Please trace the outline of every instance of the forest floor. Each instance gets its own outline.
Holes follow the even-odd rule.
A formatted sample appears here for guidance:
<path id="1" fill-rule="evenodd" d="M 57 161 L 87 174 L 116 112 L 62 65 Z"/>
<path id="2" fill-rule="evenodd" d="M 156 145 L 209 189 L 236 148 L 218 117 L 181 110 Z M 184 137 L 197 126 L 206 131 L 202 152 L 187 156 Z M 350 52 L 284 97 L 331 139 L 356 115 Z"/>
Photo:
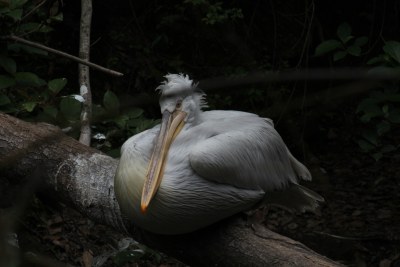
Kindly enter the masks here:
<path id="1" fill-rule="evenodd" d="M 398 189 L 400 185 L 400 156 L 382 159 L 378 162 L 354 148 L 354 144 L 336 149 L 332 148 L 329 153 L 315 154 L 317 162 L 312 171 L 315 179 L 321 179 L 316 183 L 312 183 L 308 186 L 318 192 L 327 200 L 318 214 L 293 215 L 281 210 L 276 209 L 270 210 L 265 222 L 269 229 L 300 241 L 319 253 L 349 266 L 377 266 L 381 267 L 400 266 L 400 199 L 398 193 Z"/>
<path id="2" fill-rule="evenodd" d="M 302 242 L 319 253 L 349 266 L 377 266 L 381 267 L 400 266 L 400 201 L 398 190 L 400 183 L 400 156 L 386 157 L 377 162 L 367 155 L 361 152 L 348 133 L 347 126 L 335 123 L 334 133 L 309 148 L 314 153 L 309 166 L 314 177 L 314 181 L 305 185 L 323 196 L 326 201 L 318 214 L 304 214 L 296 215 L 274 208 L 269 209 L 265 224 L 272 230 Z M 74 266 L 154 266 L 185 266 L 176 260 L 140 245 L 107 227 L 94 223 L 69 207 L 58 204 L 52 207 L 36 199 L 21 221 L 18 233 L 20 247 L 24 251 L 31 251 L 30 257 L 35 254 L 39 259 L 43 255 Z M 128 246 L 134 249 L 117 252 Z M 46 266 L 60 266 L 56 264 Z"/>

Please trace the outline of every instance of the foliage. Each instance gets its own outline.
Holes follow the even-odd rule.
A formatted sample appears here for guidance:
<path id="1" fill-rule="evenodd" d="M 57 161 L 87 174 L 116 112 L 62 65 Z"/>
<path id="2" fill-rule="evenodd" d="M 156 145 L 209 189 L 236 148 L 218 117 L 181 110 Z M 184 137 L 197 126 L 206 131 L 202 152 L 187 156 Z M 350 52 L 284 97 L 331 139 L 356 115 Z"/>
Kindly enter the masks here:
<path id="1" fill-rule="evenodd" d="M 83 100 L 82 96 L 65 93 L 69 91 L 66 78 L 54 78 L 50 77 L 46 80 L 43 76 L 49 76 L 43 67 L 50 59 L 46 51 L 4 39 L 0 47 L 0 111 L 29 120 L 42 121 L 56 124 L 63 127 L 79 124 L 81 108 Z M 43 2 L 20 0 L 11 0 L 4 2 L 0 2 L 0 20 L 2 25 L 1 32 L 2 36 L 22 36 L 27 39 L 38 40 L 45 43 L 49 41 L 49 34 L 53 29 L 50 25 L 63 20 L 63 14 L 59 9 L 59 1 L 52 1 L 49 6 L 45 6 Z M 77 132 L 72 130 L 72 134 Z"/>
<path id="2" fill-rule="evenodd" d="M 357 57 L 361 55 L 362 47 L 367 44 L 369 37 L 363 36 L 356 38 L 352 35 L 352 29 L 348 23 L 343 23 L 338 26 L 336 34 L 339 39 L 331 39 L 324 41 L 317 46 L 315 50 L 315 56 L 320 56 L 324 55 L 328 53 L 333 53 L 333 61 L 337 61 L 341 60 L 345 58 L 349 55 Z"/>
<path id="3" fill-rule="evenodd" d="M 390 134 L 395 129 L 399 127 L 400 121 L 400 90 L 398 84 L 388 83 L 384 83 L 379 90 L 374 91 L 367 97 L 361 100 L 357 107 L 356 112 L 359 116 L 359 120 L 363 123 L 364 128 L 356 141 L 363 152 L 367 153 L 377 161 L 385 155 L 390 155 L 390 153 L 395 151 L 400 147 L 390 138 Z M 331 39 L 323 42 L 316 47 L 315 56 L 321 56 L 329 53 L 333 53 L 333 61 L 344 60 L 348 54 L 357 57 L 361 56 L 362 47 L 368 42 L 368 38 L 364 36 L 356 38 L 352 35 L 352 28 L 346 23 L 341 23 L 336 32 L 338 39 Z M 384 71 L 388 69 L 400 69 L 400 43 L 396 41 L 389 41 L 384 44 L 383 49 L 384 53 L 370 59 L 366 64 L 375 66 L 369 72 Z"/>
<path id="4" fill-rule="evenodd" d="M 396 41 L 389 41 L 384 44 L 383 49 L 384 53 L 377 56 L 371 59 L 366 63 L 370 65 L 374 65 L 378 64 L 378 71 L 381 67 L 392 68 L 397 68 L 397 70 L 400 66 L 400 42 Z"/>
<path id="5" fill-rule="evenodd" d="M 19 0 L 0 1 L 0 18 L 1 26 L 0 35 L 5 36 L 11 34 L 20 36 L 25 35 L 29 35 L 41 33 L 48 33 L 54 29 L 50 26 L 53 22 L 59 22 L 63 20 L 63 13 L 59 11 L 59 5 L 58 1 L 52 1 L 49 12 L 45 8 L 41 7 L 43 3 L 38 3 L 37 1 Z M 30 47 L 22 46 L 28 51 L 32 51 Z M 36 52 L 40 51 L 35 49 Z"/>
<path id="6" fill-rule="evenodd" d="M 80 117 L 83 100 L 82 96 L 69 93 L 75 91 L 67 87 L 67 78 L 45 79 L 41 77 L 44 73 L 42 69 L 31 64 L 33 58 L 37 63 L 40 57 L 46 61 L 50 59 L 46 51 L 38 49 L 22 44 L 11 42 L 3 42 L 0 47 L 0 111 L 32 121 L 44 121 L 58 125 L 63 128 L 69 129 L 68 133 L 74 137 L 78 137 L 80 125 Z M 47 42 L 49 38 L 48 33 L 54 29 L 50 26 L 55 22 L 61 22 L 64 14 L 58 10 L 58 1 L 53 1 L 49 7 L 41 6 L 42 2 L 22 0 L 11 0 L 7 2 L 0 2 L 0 22 L 2 26 L 0 30 L 2 36 L 16 35 Z M 111 141 L 113 136 L 119 134 L 125 139 L 129 136 L 153 125 L 154 121 L 144 119 L 143 110 L 136 108 L 124 111 L 120 109 L 118 97 L 108 89 L 103 96 L 102 105 L 93 105 L 93 121 L 95 145 L 117 157 L 120 149 L 111 149 L 119 146 L 120 140 L 115 144 Z"/>
<path id="7" fill-rule="evenodd" d="M 398 84 L 388 83 L 384 83 L 381 90 L 372 92 L 369 96 L 361 101 L 358 106 L 356 112 L 361 115 L 360 120 L 364 123 L 366 128 L 362 133 L 362 137 L 357 141 L 360 147 L 364 152 L 368 153 L 376 160 L 380 159 L 385 155 L 398 149 L 399 145 L 390 140 L 389 135 L 395 128 L 399 129 L 400 123 L 400 89 Z M 383 47 L 383 53 L 369 60 L 366 64 L 377 65 L 370 71 L 383 71 L 386 69 L 400 69 L 400 42 L 394 41 L 387 41 Z"/>
<path id="8" fill-rule="evenodd" d="M 149 261 L 153 263 L 161 264 L 165 257 L 165 255 L 136 242 L 132 242 L 129 246 L 120 250 L 113 258 L 114 264 L 119 267 L 126 266 L 130 263 L 145 263 Z"/>
<path id="9" fill-rule="evenodd" d="M 118 97 L 111 91 L 109 90 L 105 92 L 103 99 L 103 105 L 94 105 L 93 108 L 94 133 L 93 137 L 95 141 L 92 145 L 106 152 L 111 156 L 118 157 L 120 150 L 119 144 L 120 144 L 131 136 L 147 129 L 155 125 L 158 121 L 145 118 L 143 109 L 135 107 L 133 107 L 126 109 L 122 109 Z"/>
<path id="10" fill-rule="evenodd" d="M 392 152 L 398 149 L 399 145 L 392 142 L 389 137 L 391 132 L 396 127 L 398 128 L 400 124 L 400 93 L 399 88 L 394 88 L 390 89 L 388 87 L 380 91 L 374 91 L 366 98 L 361 101 L 358 106 L 356 111 L 360 116 L 360 120 L 365 124 L 365 128 L 361 134 L 361 138 L 356 141 L 362 150 L 372 156 L 377 161 L 382 158 L 386 154 Z"/>
<path id="11" fill-rule="evenodd" d="M 191 4 L 194 6 L 200 6 L 204 7 L 206 11 L 204 16 L 201 21 L 207 24 L 212 25 L 230 20 L 243 19 L 243 14 L 240 8 L 223 8 L 223 2 L 219 1 L 213 3 L 207 0 L 185 0 L 184 3 L 187 4 Z"/>
<path id="12" fill-rule="evenodd" d="M 9 113 L 23 117 L 29 116 L 33 114 L 37 117 L 51 122 L 55 120 L 59 115 L 58 109 L 55 107 L 58 94 L 67 84 L 67 80 L 64 78 L 51 79 L 47 81 L 42 78 L 36 73 L 28 70 L 32 64 L 30 61 L 24 62 L 24 58 L 47 57 L 47 52 L 21 44 L 7 41 L 0 44 L 0 110 Z M 12 35 L 27 36 L 37 36 L 42 34 L 46 34 L 52 30 L 51 23 L 62 20 L 62 14 L 58 9 L 58 1 L 53 2 L 51 6 L 52 10 L 49 14 L 37 3 L 33 1 L 19 0 L 12 0 L 0 2 L 0 22 L 2 26 L 0 31 L 2 36 Z M 74 100 L 62 100 L 62 106 L 66 107 L 66 102 L 70 102 Z"/>

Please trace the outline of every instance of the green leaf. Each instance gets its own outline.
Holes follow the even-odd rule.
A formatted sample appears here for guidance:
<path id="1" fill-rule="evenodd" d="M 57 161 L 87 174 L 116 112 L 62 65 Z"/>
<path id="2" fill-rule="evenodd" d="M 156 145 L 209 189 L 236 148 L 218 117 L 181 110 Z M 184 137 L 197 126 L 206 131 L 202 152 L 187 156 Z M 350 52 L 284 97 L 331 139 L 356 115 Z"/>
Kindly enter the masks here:
<path id="1" fill-rule="evenodd" d="M 39 102 L 47 102 L 49 99 L 49 93 L 46 91 L 40 91 L 42 92 L 38 92 L 37 99 L 41 101 Z"/>
<path id="2" fill-rule="evenodd" d="M 364 113 L 361 118 L 361 121 L 366 122 L 370 121 L 371 119 L 376 117 L 383 116 L 384 114 L 382 110 L 378 105 L 376 101 L 374 103 L 372 100 L 369 102 L 361 102 L 357 110 L 358 112 L 363 111 Z"/>
<path id="3" fill-rule="evenodd" d="M 316 47 L 315 54 L 313 55 L 318 56 L 319 56 L 327 53 L 337 49 L 338 48 L 342 46 L 342 45 L 338 40 L 334 40 L 332 39 L 323 42 Z"/>
<path id="4" fill-rule="evenodd" d="M 386 87 L 385 87 L 383 92 L 386 94 L 399 94 L 400 97 L 400 92 L 398 87 L 396 86 L 388 86 Z"/>
<path id="5" fill-rule="evenodd" d="M 33 22 L 31 22 L 27 23 L 22 23 L 18 29 L 19 32 L 24 33 L 40 32 L 47 33 L 53 30 L 53 28 L 49 26 L 39 23 Z"/>
<path id="6" fill-rule="evenodd" d="M 397 109 L 397 108 L 393 110 L 389 113 L 388 120 L 393 123 L 400 123 L 400 109 Z"/>
<path id="7" fill-rule="evenodd" d="M 351 46 L 350 46 L 345 50 L 351 55 L 356 56 L 360 56 L 361 52 L 361 48 L 359 46 L 353 45 Z"/>
<path id="8" fill-rule="evenodd" d="M 333 57 L 333 60 L 336 61 L 343 59 L 347 54 L 347 52 L 345 51 L 339 51 L 335 53 Z"/>
<path id="9" fill-rule="evenodd" d="M 49 107 L 44 107 L 43 110 L 43 112 L 53 118 L 56 118 L 58 113 L 58 109 L 57 108 L 52 106 L 47 106 Z"/>
<path id="10" fill-rule="evenodd" d="M 378 152 L 371 155 L 376 161 L 378 161 L 382 158 L 383 154 L 380 152 Z"/>
<path id="11" fill-rule="evenodd" d="M 38 32 L 46 33 L 50 32 L 54 30 L 53 28 L 47 25 L 41 25 L 38 30 Z"/>
<path id="12" fill-rule="evenodd" d="M 11 8 L 12 10 L 18 8 L 22 7 L 27 1 L 28 3 L 28 0 L 10 0 L 9 3 L 10 10 Z"/>
<path id="13" fill-rule="evenodd" d="M 385 115 L 388 114 L 389 108 L 389 107 L 386 103 L 382 108 L 382 110 Z"/>
<path id="14" fill-rule="evenodd" d="M 337 35 L 342 42 L 345 43 L 349 40 L 348 38 L 351 34 L 351 28 L 348 23 L 343 23 L 341 24 L 340 24 L 337 30 Z"/>
<path id="15" fill-rule="evenodd" d="M 132 118 L 137 118 L 141 116 L 143 114 L 144 110 L 140 108 L 133 108 L 129 109 L 129 111 L 125 113 L 125 114 L 129 116 L 129 118 L 134 119 Z"/>
<path id="16" fill-rule="evenodd" d="M 63 21 L 63 13 L 59 12 L 61 13 L 59 13 L 56 15 L 49 18 L 54 21 L 61 22 Z"/>
<path id="17" fill-rule="evenodd" d="M 7 95 L 1 94 L 0 95 L 0 106 L 6 105 L 10 103 L 11 103 L 11 101 Z"/>
<path id="18" fill-rule="evenodd" d="M 376 146 L 378 145 L 378 136 L 376 132 L 370 129 L 365 130 L 362 134 L 362 135 L 367 141 Z"/>
<path id="19" fill-rule="evenodd" d="M 0 66 L 6 71 L 11 74 L 14 74 L 16 71 L 16 62 L 12 58 L 2 55 L 0 55 Z"/>
<path id="20" fill-rule="evenodd" d="M 118 126 L 119 128 L 124 129 L 128 120 L 129 120 L 129 117 L 128 116 L 124 114 L 125 115 L 121 115 L 114 119 L 113 120 Z"/>
<path id="21" fill-rule="evenodd" d="M 9 13 L 10 11 L 10 9 L 8 7 L 8 3 L 5 3 L 0 1 L 0 15 Z"/>
<path id="22" fill-rule="evenodd" d="M 383 146 L 381 150 L 379 150 L 383 153 L 388 153 L 393 151 L 397 149 L 395 146 L 389 144 L 384 146 Z"/>
<path id="23" fill-rule="evenodd" d="M 390 131 L 391 127 L 390 123 L 386 121 L 382 121 L 376 126 L 378 135 L 381 136 L 386 133 Z"/>
<path id="24" fill-rule="evenodd" d="M 384 55 L 379 55 L 379 56 L 372 58 L 366 62 L 368 63 L 366 64 L 371 65 L 381 63 L 386 62 Z"/>
<path id="25" fill-rule="evenodd" d="M 1 112 L 9 114 L 14 113 L 16 113 L 20 111 L 21 110 L 17 109 L 14 105 L 6 105 L 1 107 Z"/>
<path id="26" fill-rule="evenodd" d="M 386 53 L 398 63 L 400 63 L 400 42 L 394 41 L 389 41 L 384 45 L 383 49 L 385 53 Z"/>
<path id="27" fill-rule="evenodd" d="M 357 140 L 357 142 L 359 146 L 364 152 L 368 152 L 374 149 L 376 147 L 364 140 Z"/>
<path id="28" fill-rule="evenodd" d="M 6 16 L 10 17 L 15 21 L 19 21 L 21 19 L 23 11 L 22 9 L 17 9 L 13 10 L 7 13 Z"/>
<path id="29" fill-rule="evenodd" d="M 19 73 L 15 73 L 15 79 L 17 83 L 18 84 L 20 85 L 37 87 L 44 85 L 45 84 L 47 84 L 35 74 L 30 72 L 17 72 Z"/>
<path id="30" fill-rule="evenodd" d="M 54 79 L 48 82 L 48 89 L 56 95 L 57 94 L 64 88 L 67 83 L 67 79 L 65 78 L 61 78 L 57 79 Z"/>
<path id="31" fill-rule="evenodd" d="M 143 120 L 141 119 L 137 119 L 138 118 L 134 119 L 130 119 L 127 123 L 127 127 L 130 129 L 136 129 L 136 128 L 141 126 L 143 124 Z"/>
<path id="32" fill-rule="evenodd" d="M 112 91 L 109 90 L 108 89 L 104 95 L 103 100 L 104 107 L 109 111 L 113 112 L 117 112 L 119 108 L 120 104 L 118 98 Z"/>
<path id="33" fill-rule="evenodd" d="M 60 102 L 60 110 L 68 120 L 78 120 L 80 116 L 82 104 L 77 100 L 73 97 L 67 96 L 69 97 L 63 97 L 61 101 Z"/>
<path id="34" fill-rule="evenodd" d="M 377 74 L 393 74 L 393 68 L 388 67 L 384 66 L 377 66 L 375 67 L 374 67 L 368 70 L 368 73 Z"/>
<path id="35" fill-rule="evenodd" d="M 359 37 L 355 40 L 354 45 L 355 45 L 360 47 L 366 44 L 367 44 L 368 41 L 368 37 L 364 36 L 360 37 Z"/>
<path id="36" fill-rule="evenodd" d="M 350 36 L 352 35 L 348 36 L 343 40 L 343 43 L 346 43 L 354 38 L 354 36 Z"/>
<path id="37" fill-rule="evenodd" d="M 36 48 L 21 44 L 13 43 L 12 44 L 8 44 L 8 50 L 16 52 L 20 52 L 21 50 L 30 54 L 34 54 L 47 56 L 48 54 L 48 52 L 44 50 Z"/>
<path id="38" fill-rule="evenodd" d="M 126 250 L 119 252 L 114 256 L 113 260 L 115 265 L 118 266 L 125 266 L 130 262 L 138 262 L 140 258 L 142 258 L 145 254 L 146 253 L 142 250 L 137 249 L 139 250 L 126 249 Z"/>
<path id="39" fill-rule="evenodd" d="M 8 88 L 14 86 L 16 83 L 14 78 L 9 76 L 4 75 L 0 75 L 0 89 Z"/>
<path id="40" fill-rule="evenodd" d="M 113 149 L 109 151 L 106 152 L 108 156 L 115 158 L 119 158 L 121 156 L 120 151 L 120 146 L 119 148 Z"/>
<path id="41" fill-rule="evenodd" d="M 19 32 L 28 33 L 29 31 L 29 33 L 38 31 L 41 25 L 40 23 L 32 22 L 28 22 L 30 23 L 25 23 L 21 24 L 19 28 L 18 29 Z"/>
<path id="42" fill-rule="evenodd" d="M 31 112 L 33 111 L 37 104 L 37 102 L 31 101 L 30 102 L 26 102 L 22 104 L 22 106 L 26 111 Z"/>
<path id="43" fill-rule="evenodd" d="M 22 45 L 21 48 L 23 51 L 33 55 L 35 55 L 48 56 L 49 54 L 48 52 L 42 49 L 40 49 L 38 48 L 25 45 Z"/>
<path id="44" fill-rule="evenodd" d="M 93 105 L 92 108 L 92 116 L 94 121 L 98 121 L 102 119 L 102 118 L 105 114 L 106 113 L 104 109 L 104 108 L 99 105 Z"/>
<path id="45" fill-rule="evenodd" d="M 378 101 L 379 102 L 376 98 L 372 98 L 370 97 L 362 100 L 357 107 L 356 112 L 356 113 L 360 113 L 361 111 L 366 112 L 368 112 L 371 106 L 377 106 Z"/>

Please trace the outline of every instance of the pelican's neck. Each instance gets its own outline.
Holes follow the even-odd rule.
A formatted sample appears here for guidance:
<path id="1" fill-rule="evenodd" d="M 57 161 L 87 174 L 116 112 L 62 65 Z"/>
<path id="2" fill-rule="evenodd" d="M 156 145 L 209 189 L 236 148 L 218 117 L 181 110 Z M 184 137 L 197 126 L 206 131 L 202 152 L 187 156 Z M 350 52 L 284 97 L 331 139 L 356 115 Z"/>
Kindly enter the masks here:
<path id="1" fill-rule="evenodd" d="M 194 110 L 191 118 L 188 119 L 186 123 L 188 129 L 189 128 L 195 126 L 203 122 L 204 120 L 203 115 L 203 111 L 199 108 L 195 110 Z"/>

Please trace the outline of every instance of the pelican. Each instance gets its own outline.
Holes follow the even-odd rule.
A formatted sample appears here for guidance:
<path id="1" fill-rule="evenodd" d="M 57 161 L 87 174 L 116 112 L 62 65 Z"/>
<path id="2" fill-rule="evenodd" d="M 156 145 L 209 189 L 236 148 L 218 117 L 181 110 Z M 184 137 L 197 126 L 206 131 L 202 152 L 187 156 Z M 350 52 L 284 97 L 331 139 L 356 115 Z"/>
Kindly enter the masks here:
<path id="1" fill-rule="evenodd" d="M 206 107 L 205 95 L 186 74 L 168 74 L 165 81 L 155 89 L 160 91 L 160 105 L 162 116 L 161 124 L 129 138 L 121 147 L 121 156 L 114 181 L 115 193 L 122 213 L 136 225 L 141 228 L 154 233 L 169 235 L 182 234 L 197 230 L 237 213 L 251 209 L 260 203 L 269 202 L 299 211 L 314 211 L 323 198 L 316 193 L 298 184 L 299 179 L 311 180 L 311 175 L 307 168 L 292 156 L 282 139 L 275 129 L 272 120 L 260 117 L 255 114 L 237 111 L 216 110 L 203 112 L 202 108 Z"/>

